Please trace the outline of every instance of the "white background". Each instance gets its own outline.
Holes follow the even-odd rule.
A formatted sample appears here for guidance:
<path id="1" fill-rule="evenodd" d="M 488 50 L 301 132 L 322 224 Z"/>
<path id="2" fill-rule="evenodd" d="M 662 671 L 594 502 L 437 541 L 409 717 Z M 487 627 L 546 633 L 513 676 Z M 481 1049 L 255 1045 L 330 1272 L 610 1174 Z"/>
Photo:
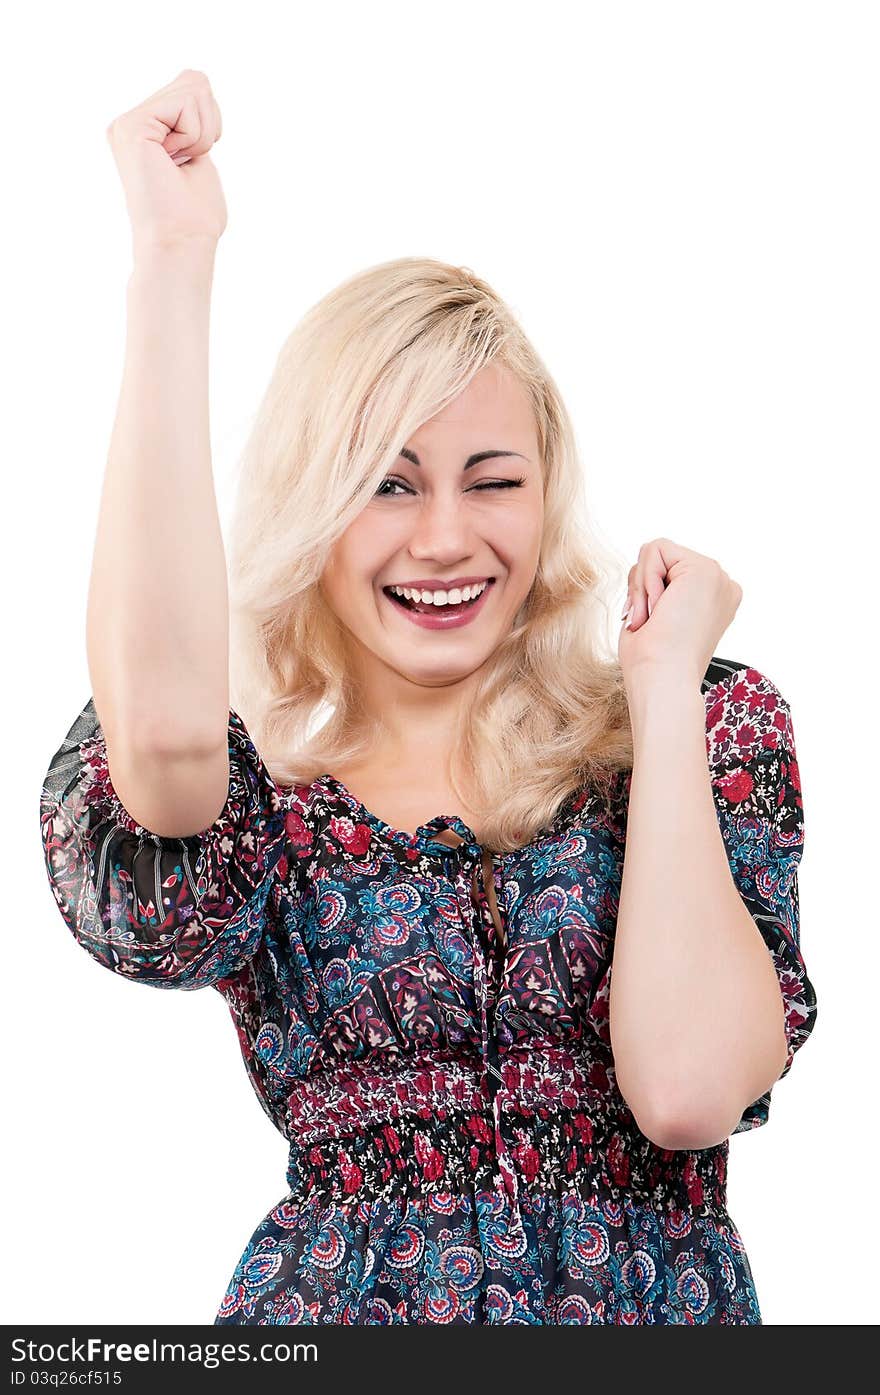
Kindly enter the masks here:
<path id="1" fill-rule="evenodd" d="M 807 837 L 800 879 L 803 949 L 819 998 L 819 1025 L 774 1094 L 769 1126 L 732 1140 L 729 1203 L 753 1267 L 765 1324 L 877 1321 L 877 1017 L 875 848 L 878 391 L 878 9 L 870 3 L 552 3 L 205 4 L 22 6 L 7 29 L 0 88 L 3 106 L 4 502 L 4 1092 L 2 1321 L 9 1322 L 211 1322 L 235 1263 L 260 1219 L 285 1193 L 285 1150 L 248 1085 L 227 1006 L 217 992 L 170 993 L 120 981 L 90 960 L 64 928 L 47 883 L 37 826 L 41 777 L 90 691 L 84 640 L 86 595 L 99 493 L 121 373 L 130 242 L 123 196 L 104 132 L 109 121 L 190 66 L 207 72 L 223 111 L 223 137 L 214 152 L 230 211 L 216 266 L 211 353 L 212 439 L 221 513 L 228 517 L 232 467 L 281 343 L 305 309 L 354 270 L 400 255 L 426 254 L 473 267 L 509 301 L 556 377 L 576 422 L 596 517 L 630 564 L 642 542 L 663 534 L 718 558 L 745 591 L 738 615 L 716 651 L 763 669 L 791 702 L 803 784 Z"/>

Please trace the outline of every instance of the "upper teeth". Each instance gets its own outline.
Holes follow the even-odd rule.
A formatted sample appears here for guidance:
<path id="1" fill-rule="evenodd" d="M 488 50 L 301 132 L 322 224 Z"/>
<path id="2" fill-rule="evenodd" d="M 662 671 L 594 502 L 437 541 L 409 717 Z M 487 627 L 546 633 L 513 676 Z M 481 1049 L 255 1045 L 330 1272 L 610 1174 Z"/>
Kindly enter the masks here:
<path id="1" fill-rule="evenodd" d="M 389 590 L 410 600 L 420 603 L 428 603 L 436 605 L 457 604 L 463 601 L 475 599 L 488 585 L 488 580 L 461 588 L 454 588 L 450 590 L 420 591 L 408 587 L 390 586 Z"/>

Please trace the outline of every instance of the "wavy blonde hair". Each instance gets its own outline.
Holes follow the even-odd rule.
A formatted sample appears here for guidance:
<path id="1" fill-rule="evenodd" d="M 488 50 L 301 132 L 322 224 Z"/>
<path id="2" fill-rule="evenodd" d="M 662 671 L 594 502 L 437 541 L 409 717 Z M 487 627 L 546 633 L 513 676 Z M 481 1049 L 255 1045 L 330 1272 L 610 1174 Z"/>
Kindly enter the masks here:
<path id="1" fill-rule="evenodd" d="M 544 525 L 536 576 L 510 630 L 485 666 L 485 674 L 462 715 L 448 773 L 453 790 L 468 806 L 480 810 L 480 841 L 498 852 L 523 846 L 551 823 L 564 800 L 588 782 L 605 788 L 610 774 L 632 765 L 632 738 L 625 690 L 616 651 L 614 612 L 626 587 L 625 564 L 588 519 L 583 471 L 570 418 L 550 375 L 507 304 L 471 269 L 412 256 L 374 265 L 341 283 L 307 312 L 284 343 L 239 463 L 236 500 L 228 538 L 231 706 L 242 716 L 271 774 L 279 785 L 304 784 L 369 754 L 382 719 L 366 717 L 341 626 L 317 585 L 330 548 L 377 490 L 409 436 L 463 391 L 474 375 L 490 362 L 505 367 L 527 387 L 533 403 L 543 471 Z"/>

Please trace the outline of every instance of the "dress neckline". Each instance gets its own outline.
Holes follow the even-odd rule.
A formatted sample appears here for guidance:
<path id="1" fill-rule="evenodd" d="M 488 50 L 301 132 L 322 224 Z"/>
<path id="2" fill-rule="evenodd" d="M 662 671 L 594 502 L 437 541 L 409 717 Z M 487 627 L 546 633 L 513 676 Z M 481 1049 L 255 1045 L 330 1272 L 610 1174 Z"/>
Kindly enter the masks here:
<path id="1" fill-rule="evenodd" d="M 358 821 L 364 823 L 383 838 L 407 849 L 416 848 L 441 852 L 447 855 L 465 848 L 472 856 L 480 857 L 483 849 L 474 832 L 459 815 L 440 813 L 418 826 L 413 833 L 395 828 L 366 807 L 344 782 L 327 771 L 316 778 L 315 782 L 336 792 L 356 815 Z M 443 829 L 450 829 L 462 840 L 457 849 L 437 836 Z"/>

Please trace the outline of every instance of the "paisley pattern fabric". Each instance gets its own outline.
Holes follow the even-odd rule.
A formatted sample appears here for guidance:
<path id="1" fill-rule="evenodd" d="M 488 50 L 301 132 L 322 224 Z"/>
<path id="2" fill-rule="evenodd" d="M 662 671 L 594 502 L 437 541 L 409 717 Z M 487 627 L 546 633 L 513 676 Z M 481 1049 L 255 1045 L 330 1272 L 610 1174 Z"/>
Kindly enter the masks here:
<path id="1" fill-rule="evenodd" d="M 215 987 L 228 1004 L 250 1081 L 266 1114 L 290 1145 L 285 1196 L 259 1223 L 234 1269 L 213 1320 L 218 1324 L 438 1323 L 587 1324 L 759 1324 L 760 1309 L 747 1255 L 726 1206 L 728 1141 L 702 1150 L 665 1150 L 643 1136 L 617 1087 L 609 1031 L 609 995 L 631 771 L 568 795 L 548 828 L 525 848 L 491 857 L 459 816 L 439 814 L 410 834 L 386 825 L 330 774 L 283 790 L 274 783 L 237 712 L 229 712 L 230 781 L 226 805 L 211 827 L 189 838 L 161 837 L 135 823 L 112 788 L 103 733 L 90 697 L 49 766 L 40 802 L 47 872 L 61 915 L 80 945 L 105 969 L 161 989 Z M 816 1000 L 800 950 L 797 869 L 803 845 L 802 800 L 789 706 L 772 682 L 754 668 L 714 657 L 703 680 L 707 752 L 715 806 L 733 877 L 774 962 L 784 1003 L 788 1069 L 816 1021 Z M 768 1120 L 770 1091 L 745 1108 L 734 1132 L 753 1130 Z"/>

